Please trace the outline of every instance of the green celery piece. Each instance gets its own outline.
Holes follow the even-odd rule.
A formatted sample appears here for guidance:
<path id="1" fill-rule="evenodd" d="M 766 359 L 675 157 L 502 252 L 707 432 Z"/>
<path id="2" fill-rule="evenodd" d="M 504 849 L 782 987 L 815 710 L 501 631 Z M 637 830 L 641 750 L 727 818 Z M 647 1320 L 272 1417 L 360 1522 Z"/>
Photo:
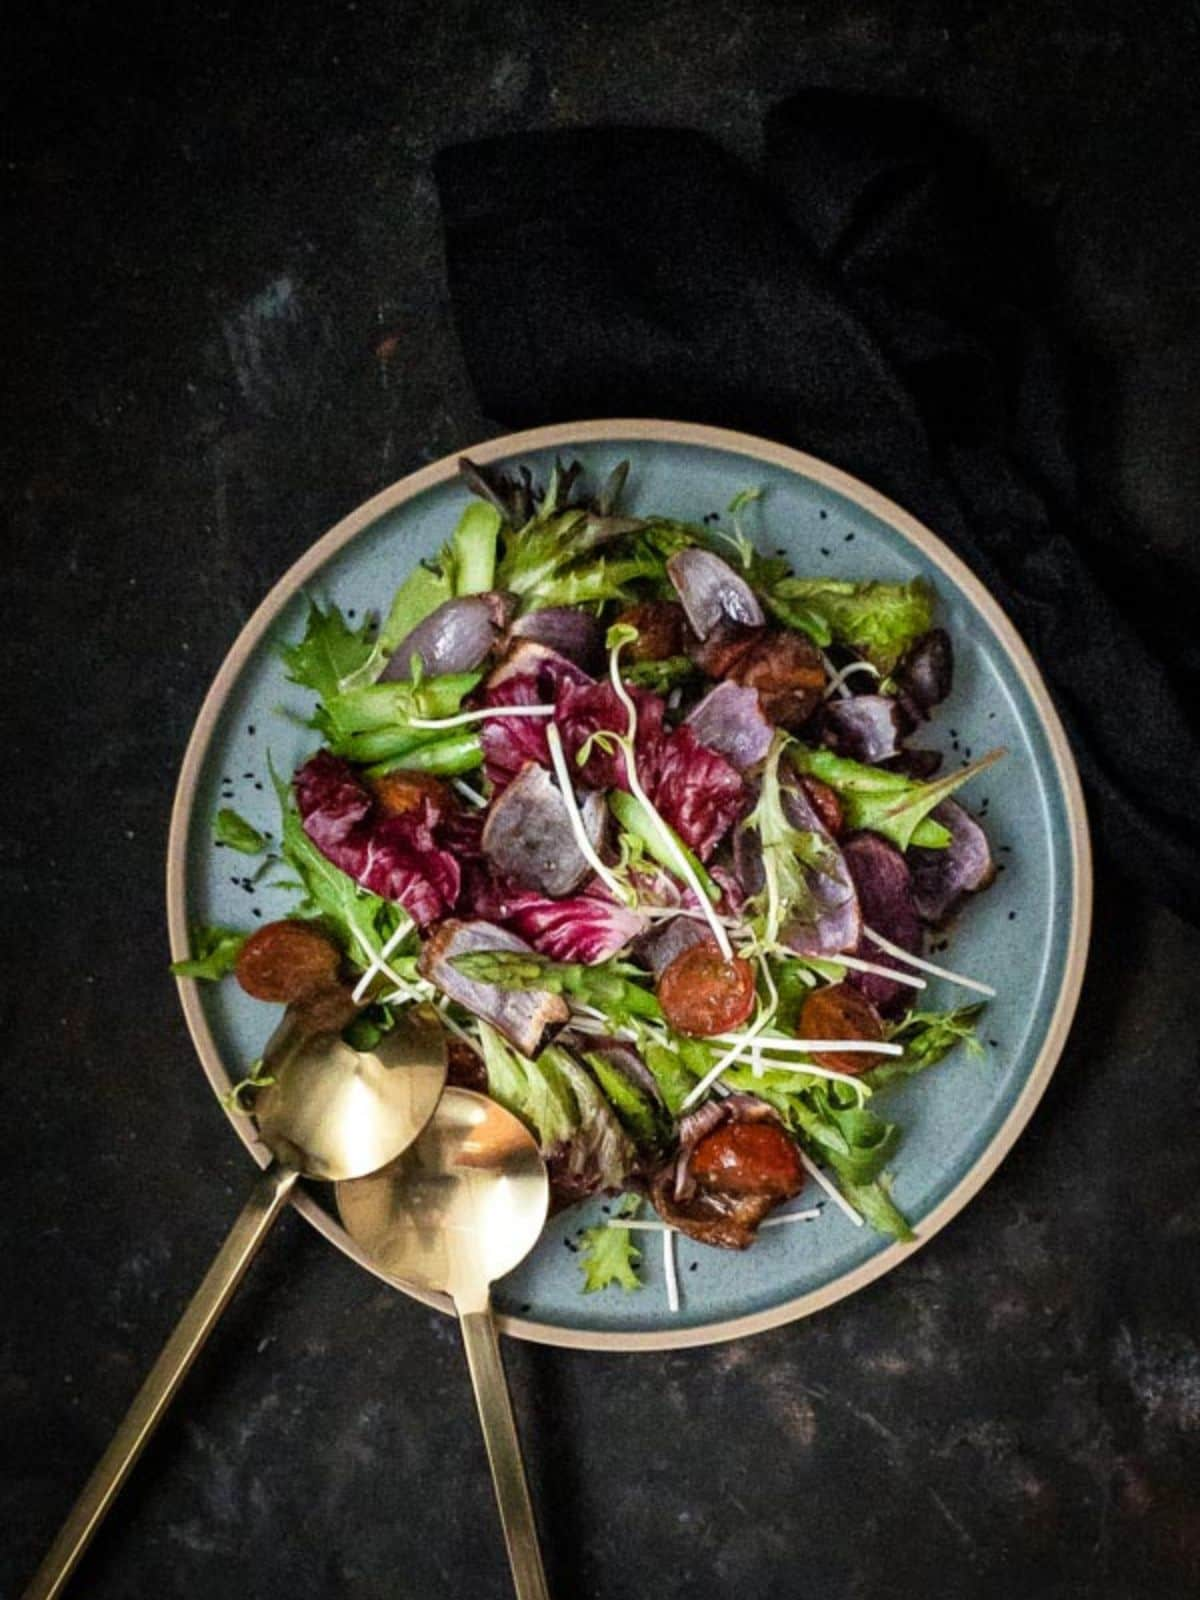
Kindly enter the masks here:
<path id="1" fill-rule="evenodd" d="M 233 809 L 226 807 L 217 812 L 214 824 L 214 836 L 220 843 L 241 853 L 253 856 L 261 854 L 265 850 L 267 842 L 266 837 Z"/>
<path id="2" fill-rule="evenodd" d="M 706 895 L 715 905 L 720 899 L 720 890 L 699 859 L 663 820 L 651 818 L 639 800 L 623 790 L 612 790 L 608 797 L 609 806 L 621 828 L 643 844 L 647 852 L 657 861 L 677 876 L 681 874 L 680 861 L 685 861 L 691 866 Z"/>
<path id="3" fill-rule="evenodd" d="M 195 925 L 190 930 L 191 957 L 171 964 L 170 971 L 176 976 L 211 981 L 216 981 L 233 971 L 239 954 L 249 935 L 245 932 L 225 927 L 208 925 Z"/>
<path id="4" fill-rule="evenodd" d="M 445 573 L 421 563 L 413 570 L 397 592 L 380 632 L 379 642 L 383 652 L 389 656 L 412 630 L 444 602 L 452 597 L 451 581 Z"/>
<path id="5" fill-rule="evenodd" d="M 910 646 L 933 626 L 935 594 L 930 583 L 920 576 L 906 583 L 877 581 L 859 582 L 820 578 L 816 579 L 786 578 L 777 583 L 772 594 L 784 606 L 800 606 L 822 618 L 830 631 L 832 642 L 855 649 L 885 674 L 892 671 Z"/>
<path id="6" fill-rule="evenodd" d="M 320 699 L 326 700 L 339 694 L 345 684 L 367 670 L 371 662 L 378 658 L 378 648 L 370 633 L 370 623 L 367 619 L 356 629 L 350 628 L 338 607 L 332 603 L 324 612 L 316 600 L 310 599 L 305 634 L 300 643 L 280 646 L 279 653 L 290 681 L 314 691 Z"/>
<path id="7" fill-rule="evenodd" d="M 430 737 L 426 742 L 406 749 L 403 753 L 374 761 L 366 770 L 367 777 L 378 777 L 397 770 L 429 773 L 438 776 L 457 776 L 482 766 L 483 752 L 479 734 L 467 727 Z"/>
<path id="8" fill-rule="evenodd" d="M 498 540 L 502 522 L 499 511 L 489 503 L 473 502 L 464 511 L 455 530 L 444 562 L 455 597 L 492 591 L 495 579 Z"/>
<path id="9" fill-rule="evenodd" d="M 626 1291 L 635 1291 L 643 1287 L 636 1271 L 642 1254 L 634 1243 L 631 1229 L 601 1224 L 584 1231 L 577 1262 L 584 1275 L 584 1293 L 594 1293 L 614 1284 Z M 614 1219 L 633 1216 L 640 1207 L 638 1196 L 627 1196 L 615 1210 Z"/>
<path id="10" fill-rule="evenodd" d="M 798 770 L 816 777 L 836 791 L 843 803 L 847 826 L 874 831 L 906 851 L 912 844 L 933 849 L 949 846 L 950 833 L 927 814 L 969 780 L 988 768 L 1008 753 L 1001 747 L 951 774 L 925 782 L 849 760 L 826 750 L 810 750 L 796 745 L 791 756 Z"/>

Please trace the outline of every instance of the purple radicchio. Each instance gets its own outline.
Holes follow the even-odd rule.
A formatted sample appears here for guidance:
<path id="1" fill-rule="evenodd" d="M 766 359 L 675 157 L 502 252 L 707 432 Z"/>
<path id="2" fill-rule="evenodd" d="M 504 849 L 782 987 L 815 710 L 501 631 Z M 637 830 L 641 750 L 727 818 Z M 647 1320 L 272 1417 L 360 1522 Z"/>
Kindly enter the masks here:
<path id="1" fill-rule="evenodd" d="M 369 891 L 403 906 L 421 927 L 445 915 L 458 896 L 461 884 L 460 866 L 455 856 L 440 844 L 434 830 L 440 813 L 427 796 L 418 807 L 400 816 L 385 817 L 347 762 L 323 750 L 308 760 L 295 775 L 295 792 L 300 819 L 306 835 L 328 860 Z"/>

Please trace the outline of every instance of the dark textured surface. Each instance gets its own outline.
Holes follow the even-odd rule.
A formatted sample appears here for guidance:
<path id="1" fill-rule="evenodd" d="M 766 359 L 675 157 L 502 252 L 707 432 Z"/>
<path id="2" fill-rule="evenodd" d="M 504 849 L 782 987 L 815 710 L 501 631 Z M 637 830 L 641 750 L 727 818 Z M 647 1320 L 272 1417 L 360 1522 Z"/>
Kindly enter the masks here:
<path id="1" fill-rule="evenodd" d="M 203 689 L 260 592 L 335 517 L 408 469 L 482 434 L 448 314 L 429 158 L 442 143 L 495 130 L 613 118 L 699 125 L 753 158 L 763 110 L 801 82 L 904 91 L 936 102 L 985 138 L 1018 194 L 1050 210 L 1066 322 L 1088 357 L 1080 410 L 1091 496 L 1116 502 L 1137 533 L 1130 555 L 1200 569 L 1197 539 L 1196 84 L 1200 23 L 1181 4 L 611 5 L 571 24 L 559 9 L 360 4 L 246 17 L 53 5 L 29 20 L 5 68 L 17 90 L 3 175 L 15 229 L 3 266 L 7 648 L 3 902 L 10 926 L 0 1159 L 4 1222 L 2 1590 L 8 1595 L 33 1565 L 235 1212 L 247 1164 L 200 1079 L 165 968 L 161 864 L 174 774 Z M 1170 915 L 1102 882 L 1093 962 L 1071 1048 L 1029 1133 L 971 1209 L 903 1271 L 811 1322 L 715 1350 L 622 1359 L 511 1347 L 508 1359 L 559 1596 L 1092 1597 L 1191 1596 L 1200 1580 L 1195 1003 L 1200 939 Z M 79 1578 L 86 1596 L 504 1596 L 507 1588 L 465 1376 L 452 1327 L 382 1290 L 288 1217 L 229 1314 Z"/>

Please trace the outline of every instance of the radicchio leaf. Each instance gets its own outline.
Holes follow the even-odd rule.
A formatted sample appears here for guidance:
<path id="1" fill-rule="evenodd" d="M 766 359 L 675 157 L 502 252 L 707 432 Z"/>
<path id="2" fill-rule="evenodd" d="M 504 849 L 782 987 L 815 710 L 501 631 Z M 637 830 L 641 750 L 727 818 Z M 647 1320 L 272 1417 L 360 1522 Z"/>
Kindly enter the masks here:
<path id="1" fill-rule="evenodd" d="M 438 813 L 429 798 L 423 795 L 419 806 L 400 816 L 388 817 L 379 812 L 372 797 L 346 761 L 321 750 L 300 768 L 295 777 L 297 807 L 305 834 L 329 861 L 372 893 L 400 904 L 422 926 L 446 914 L 460 893 L 461 877 L 458 860 L 438 842 L 434 829 Z"/>

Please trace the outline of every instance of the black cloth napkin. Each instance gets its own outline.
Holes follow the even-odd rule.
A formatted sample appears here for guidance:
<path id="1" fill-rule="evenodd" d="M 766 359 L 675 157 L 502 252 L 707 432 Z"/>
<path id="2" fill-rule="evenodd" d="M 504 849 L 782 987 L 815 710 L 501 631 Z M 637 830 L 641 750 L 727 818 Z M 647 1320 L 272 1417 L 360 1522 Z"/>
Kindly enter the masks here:
<path id="1" fill-rule="evenodd" d="M 1036 221 L 1009 203 L 979 148 L 923 106 L 816 89 L 795 95 L 767 118 L 763 170 L 755 173 L 705 137 L 689 131 L 615 127 L 512 135 L 450 148 L 436 158 L 453 302 L 467 364 L 486 415 L 511 427 L 609 414 L 685 418 L 756 432 L 814 452 L 874 484 L 930 525 L 973 567 L 1013 618 L 1046 674 L 1080 762 L 1098 846 L 1135 881 L 1192 919 L 1200 918 L 1200 842 L 1194 820 L 1200 788 L 1200 739 L 1191 708 L 1200 703 L 1196 597 L 1157 581 L 1105 516 L 1081 511 L 1065 392 L 1066 355 L 1054 327 L 1053 290 Z"/>

